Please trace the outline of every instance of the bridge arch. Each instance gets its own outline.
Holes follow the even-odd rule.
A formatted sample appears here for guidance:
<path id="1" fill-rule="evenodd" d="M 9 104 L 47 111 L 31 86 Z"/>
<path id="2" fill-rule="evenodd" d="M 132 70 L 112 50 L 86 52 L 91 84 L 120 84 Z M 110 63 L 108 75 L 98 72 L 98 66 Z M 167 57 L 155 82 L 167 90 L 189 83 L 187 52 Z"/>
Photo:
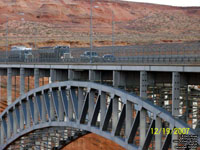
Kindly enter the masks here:
<path id="1" fill-rule="evenodd" d="M 84 131 L 92 132 L 115 142 L 127 149 L 148 149 L 149 146 L 153 138 L 152 129 L 155 128 L 169 128 L 172 133 L 174 128 L 189 128 L 186 124 L 172 117 L 170 113 L 163 109 L 154 105 L 150 102 L 142 99 L 125 91 L 104 85 L 90 82 L 70 81 L 66 81 L 64 82 L 58 82 L 49 84 L 32 90 L 18 98 L 14 103 L 8 106 L 0 116 L 0 148 L 3 149 L 7 147 L 20 137 L 34 131 L 35 130 L 50 127 L 70 127 Z M 167 149 L 171 143 L 171 140 L 177 138 L 177 136 L 169 134 L 165 135 L 157 134 L 155 137 L 154 143 L 155 149 Z M 190 129 L 188 134 L 196 134 L 194 130 Z M 139 139 L 135 139 L 138 135 Z M 200 139 L 197 140 L 200 144 Z"/>

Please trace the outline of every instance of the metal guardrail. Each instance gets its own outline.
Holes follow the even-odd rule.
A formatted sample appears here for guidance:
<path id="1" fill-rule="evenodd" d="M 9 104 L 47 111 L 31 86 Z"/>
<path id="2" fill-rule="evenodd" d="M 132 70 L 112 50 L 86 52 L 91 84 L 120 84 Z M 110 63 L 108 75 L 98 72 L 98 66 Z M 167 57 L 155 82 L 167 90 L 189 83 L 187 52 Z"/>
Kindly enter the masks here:
<path id="1" fill-rule="evenodd" d="M 94 51 L 100 56 L 96 58 L 94 57 L 91 58 L 91 62 L 89 57 L 80 57 L 86 51 L 91 51 L 89 47 L 79 48 L 70 48 L 70 55 L 66 55 L 69 57 L 64 57 L 58 52 L 53 51 L 52 49 L 40 50 L 35 50 L 31 51 L 31 54 L 26 52 L 17 53 L 12 51 L 0 51 L 0 62 L 10 62 L 33 63 L 38 63 L 42 62 L 57 63 L 57 62 L 62 63 L 70 62 L 71 63 L 97 63 L 95 62 L 102 63 L 150 63 L 155 64 L 160 63 L 165 64 L 171 64 L 175 63 L 180 64 L 194 64 L 200 62 L 200 42 L 194 42 L 192 43 L 182 43 L 160 44 L 145 45 L 123 46 L 116 46 L 94 47 L 92 51 Z M 110 54 L 114 56 L 112 59 L 106 59 L 101 56 L 106 54 Z"/>
<path id="2" fill-rule="evenodd" d="M 190 56 L 181 57 L 179 56 L 175 56 L 171 57 L 171 56 L 154 57 L 150 57 L 146 56 L 147 57 L 141 56 L 136 56 L 134 57 L 118 57 L 113 60 L 110 60 L 102 58 L 94 58 L 90 59 L 92 60 L 91 62 L 89 58 L 67 58 L 63 59 L 59 58 L 43 58 L 37 59 L 39 58 L 20 59 L 0 59 L 0 62 L 7 63 L 40 63 L 44 62 L 49 63 L 126 63 L 147 64 L 145 63 L 152 64 L 195 64 L 200 63 L 200 57 Z"/>

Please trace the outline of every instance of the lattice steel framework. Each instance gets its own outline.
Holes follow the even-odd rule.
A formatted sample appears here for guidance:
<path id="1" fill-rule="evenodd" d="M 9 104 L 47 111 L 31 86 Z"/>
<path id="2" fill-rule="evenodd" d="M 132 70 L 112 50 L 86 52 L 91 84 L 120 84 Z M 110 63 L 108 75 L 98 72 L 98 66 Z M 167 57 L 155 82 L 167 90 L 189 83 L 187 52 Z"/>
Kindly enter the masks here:
<path id="1" fill-rule="evenodd" d="M 125 91 L 99 84 L 90 82 L 70 81 L 58 82 L 50 84 L 34 89 L 18 98 L 14 103 L 7 107 L 5 111 L 0 116 L 0 149 L 5 149 L 12 145 L 18 139 L 27 135 L 28 134 L 43 128 L 66 127 L 92 132 L 115 142 L 127 149 L 154 149 L 158 150 L 163 149 L 167 149 L 175 145 L 171 144 L 173 139 L 177 139 L 178 135 L 168 134 L 160 134 L 152 135 L 152 128 L 169 128 L 173 131 L 173 128 L 189 128 L 186 124 L 172 117 L 170 113 L 159 107 L 154 105 L 148 101 L 142 99 Z M 188 134 L 196 134 L 194 130 L 190 129 Z M 200 144 L 200 137 L 198 141 Z"/>

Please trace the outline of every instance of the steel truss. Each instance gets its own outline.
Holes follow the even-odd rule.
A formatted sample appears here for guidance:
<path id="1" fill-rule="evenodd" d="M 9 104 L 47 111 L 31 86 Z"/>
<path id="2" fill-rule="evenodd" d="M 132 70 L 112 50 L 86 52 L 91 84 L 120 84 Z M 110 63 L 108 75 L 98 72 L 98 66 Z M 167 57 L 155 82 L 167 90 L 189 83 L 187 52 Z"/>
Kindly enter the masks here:
<path id="1" fill-rule="evenodd" d="M 18 139 L 22 138 L 20 146 L 24 146 L 23 141 L 28 140 L 33 144 L 28 145 L 30 146 L 34 144 L 27 137 L 27 135 L 46 131 L 44 138 L 55 135 L 54 146 L 58 147 L 59 145 L 57 141 L 65 139 L 69 137 L 67 134 L 65 138 L 55 134 L 49 135 L 52 133 L 44 129 L 46 128 L 53 129 L 64 131 L 66 127 L 71 128 L 70 133 L 73 130 L 82 132 L 87 131 L 92 132 L 115 142 L 127 149 L 154 149 L 158 150 L 163 149 L 167 149 L 174 146 L 171 141 L 178 138 L 178 136 L 173 134 L 152 134 L 152 129 L 156 128 L 160 129 L 165 128 L 169 128 L 171 132 L 175 128 L 189 128 L 188 125 L 176 119 L 167 111 L 151 103 L 125 91 L 104 85 L 90 82 L 70 81 L 65 82 L 58 82 L 46 85 L 32 90 L 21 96 L 12 104 L 8 106 L 0 116 L 0 149 L 5 149 L 14 144 Z M 196 134 L 194 130 L 190 128 L 189 134 Z M 45 145 L 40 143 L 46 139 L 42 139 L 38 145 Z M 200 143 L 200 137 L 197 142 Z M 47 147 L 52 144 L 46 144 Z M 34 143 L 36 147 L 38 144 Z M 51 132 L 55 133 L 54 130 Z"/>

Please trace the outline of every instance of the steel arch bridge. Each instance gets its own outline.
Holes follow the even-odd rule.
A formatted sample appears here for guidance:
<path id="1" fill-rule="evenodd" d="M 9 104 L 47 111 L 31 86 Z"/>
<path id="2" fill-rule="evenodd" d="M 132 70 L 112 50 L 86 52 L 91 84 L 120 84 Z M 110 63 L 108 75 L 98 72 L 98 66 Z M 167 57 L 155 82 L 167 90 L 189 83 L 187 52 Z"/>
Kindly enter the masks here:
<path id="1" fill-rule="evenodd" d="M 99 135 L 115 142 L 127 149 L 147 149 L 151 144 L 156 150 L 167 149 L 171 146 L 174 146 L 171 141 L 178 138 L 178 135 L 173 134 L 175 128 L 190 128 L 186 124 L 172 117 L 172 115 L 165 110 L 151 103 L 125 91 L 104 85 L 90 82 L 70 81 L 63 82 L 58 82 L 49 84 L 32 90 L 21 96 L 12 104 L 8 106 L 0 116 L 0 149 L 5 149 L 10 147 L 16 141 L 20 138 L 39 130 L 43 130 L 45 133 L 50 131 L 42 129 L 59 128 L 63 128 L 63 132 L 67 130 L 66 127 L 70 130 L 74 130 L 76 137 L 84 134 L 76 134 L 88 131 Z M 161 134 L 152 134 L 154 128 L 162 129 L 163 128 L 168 128 L 170 134 L 165 133 Z M 196 135 L 194 130 L 190 129 L 188 133 L 191 134 Z M 67 141 L 73 140 L 72 136 L 67 135 Z M 200 143 L 200 137 L 197 142 Z"/>

